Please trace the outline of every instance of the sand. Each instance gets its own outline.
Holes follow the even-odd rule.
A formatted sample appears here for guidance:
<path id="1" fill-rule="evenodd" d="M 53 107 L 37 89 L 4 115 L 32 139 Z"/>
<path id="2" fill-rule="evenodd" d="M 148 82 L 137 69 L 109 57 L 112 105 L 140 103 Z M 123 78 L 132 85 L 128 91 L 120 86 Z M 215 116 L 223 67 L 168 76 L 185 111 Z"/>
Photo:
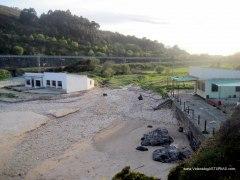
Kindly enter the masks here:
<path id="1" fill-rule="evenodd" d="M 182 147 L 189 146 L 185 135 L 177 131 L 178 127 L 177 122 L 171 109 L 164 109 L 157 111 L 153 111 L 151 106 L 155 106 L 162 101 L 159 96 L 148 91 L 144 91 L 138 88 L 132 88 L 114 89 L 95 89 L 78 97 L 57 100 L 26 102 L 11 104 L 2 104 L 1 112 L 12 110 L 17 111 L 32 111 L 48 118 L 50 112 L 58 111 L 71 112 L 71 109 L 79 109 L 78 111 L 58 117 L 51 116 L 45 125 L 26 133 L 12 149 L 13 152 L 5 159 L 4 166 L 0 178 L 9 179 L 96 179 L 109 179 L 124 167 L 130 165 L 132 169 L 145 173 L 148 175 L 166 179 L 169 170 L 177 164 L 173 163 L 163 163 L 152 161 L 152 151 L 158 147 L 150 147 L 148 152 L 140 152 L 135 149 L 140 143 L 140 139 L 143 134 L 158 127 L 166 127 L 174 140 L 173 146 Z M 137 98 L 140 93 L 143 94 L 144 100 L 140 102 Z M 108 97 L 103 97 L 101 93 L 107 93 Z M 153 125 L 153 128 L 147 128 L 147 125 Z M 2 155 L 0 150 L 0 156 Z"/>

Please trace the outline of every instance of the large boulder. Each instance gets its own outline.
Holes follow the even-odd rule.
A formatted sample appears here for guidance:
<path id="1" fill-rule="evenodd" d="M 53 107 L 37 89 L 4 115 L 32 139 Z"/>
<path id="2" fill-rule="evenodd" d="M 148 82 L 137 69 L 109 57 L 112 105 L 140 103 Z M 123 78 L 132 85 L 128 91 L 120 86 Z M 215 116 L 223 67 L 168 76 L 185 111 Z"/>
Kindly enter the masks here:
<path id="1" fill-rule="evenodd" d="M 141 139 L 141 145 L 144 146 L 155 146 L 168 145 L 172 143 L 173 142 L 173 138 L 170 136 L 169 135 L 167 129 L 163 128 L 159 128 L 155 129 L 155 130 L 143 135 L 143 137 Z"/>
<path id="2" fill-rule="evenodd" d="M 153 152 L 153 160 L 165 163 L 169 163 L 174 162 L 188 158 L 191 154 L 191 150 L 187 148 L 179 149 L 174 146 L 165 146 L 158 149 Z"/>

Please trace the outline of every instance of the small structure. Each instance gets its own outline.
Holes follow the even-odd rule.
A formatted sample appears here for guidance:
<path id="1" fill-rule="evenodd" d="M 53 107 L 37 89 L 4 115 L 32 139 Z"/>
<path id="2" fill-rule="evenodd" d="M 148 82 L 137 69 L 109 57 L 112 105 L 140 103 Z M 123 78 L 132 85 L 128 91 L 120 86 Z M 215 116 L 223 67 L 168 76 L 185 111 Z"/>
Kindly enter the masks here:
<path id="1" fill-rule="evenodd" d="M 61 90 L 67 93 L 75 92 L 90 89 L 94 87 L 94 80 L 89 78 L 85 75 L 79 75 L 63 73 L 43 72 L 45 73 L 26 73 L 24 74 L 25 82 L 25 86 L 32 89 L 37 88 L 52 88 Z"/>
<path id="2" fill-rule="evenodd" d="M 215 68 L 194 67 L 190 67 L 189 74 L 188 76 L 182 77 L 172 77 L 172 80 L 176 82 L 195 81 L 196 83 L 195 82 L 194 92 L 198 95 L 204 98 L 209 99 L 219 99 L 236 98 L 240 98 L 240 71 L 236 70 L 219 69 Z"/>

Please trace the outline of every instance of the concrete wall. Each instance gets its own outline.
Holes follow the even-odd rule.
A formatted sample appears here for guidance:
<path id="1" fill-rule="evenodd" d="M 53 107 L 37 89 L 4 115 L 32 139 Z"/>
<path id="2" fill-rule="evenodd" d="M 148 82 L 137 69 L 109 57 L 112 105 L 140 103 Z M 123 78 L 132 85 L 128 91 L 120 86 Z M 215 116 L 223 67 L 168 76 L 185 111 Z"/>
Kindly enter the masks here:
<path id="1" fill-rule="evenodd" d="M 25 82 L 25 86 L 29 88 L 39 88 L 44 86 L 43 83 L 43 75 L 44 77 L 43 73 L 26 73 L 24 74 Z M 36 86 L 36 81 L 39 80 L 41 84 L 40 86 Z M 26 81 L 29 80 L 30 80 L 30 85 L 28 85 Z M 33 83 L 33 87 L 32 84 L 32 82 Z M 32 81 L 33 79 L 33 82 Z"/>
<path id="2" fill-rule="evenodd" d="M 67 74 L 65 73 L 54 73 L 46 72 L 45 74 L 44 72 L 43 82 L 43 86 L 46 87 L 47 87 L 47 80 L 50 80 L 50 87 L 59 88 L 63 89 L 63 90 L 67 91 Z M 62 88 L 60 87 L 58 87 L 58 81 L 62 81 Z M 56 81 L 56 87 L 52 86 L 52 81 Z"/>
<path id="3" fill-rule="evenodd" d="M 240 71 L 234 70 L 219 69 L 215 68 L 211 68 L 195 67 L 190 67 L 189 71 L 189 75 L 197 77 L 200 79 L 206 79 L 223 78 L 231 78 L 233 79 L 240 78 Z"/>
<path id="4" fill-rule="evenodd" d="M 199 129 L 195 125 L 189 117 L 186 112 L 182 111 L 180 106 L 175 102 L 173 102 L 173 106 L 172 107 L 175 112 L 176 117 L 179 123 L 184 129 L 188 138 L 189 142 L 190 145 L 193 150 L 197 150 L 202 142 L 206 139 L 206 138 Z"/>
<path id="5" fill-rule="evenodd" d="M 90 80 L 87 76 L 74 75 L 68 74 L 67 77 L 67 93 L 69 93 L 79 91 L 86 90 L 90 89 L 94 87 L 94 82 L 91 78 Z"/>

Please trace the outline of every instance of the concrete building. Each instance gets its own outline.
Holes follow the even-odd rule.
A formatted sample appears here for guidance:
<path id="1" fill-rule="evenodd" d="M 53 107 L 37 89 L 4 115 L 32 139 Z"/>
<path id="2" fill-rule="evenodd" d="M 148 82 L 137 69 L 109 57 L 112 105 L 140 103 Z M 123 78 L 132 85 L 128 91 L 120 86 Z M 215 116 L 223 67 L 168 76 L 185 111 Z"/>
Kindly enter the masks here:
<path id="1" fill-rule="evenodd" d="M 29 88 L 53 88 L 61 90 L 67 93 L 75 92 L 90 89 L 94 87 L 94 80 L 91 79 L 84 75 L 79 75 L 63 73 L 43 72 L 45 73 L 26 73 L 24 74 L 25 82 L 25 86 Z"/>
<path id="2" fill-rule="evenodd" d="M 195 78 L 196 82 L 195 87 L 195 93 L 204 98 L 222 99 L 231 98 L 240 98 L 240 71 L 236 70 L 219 69 L 215 68 L 192 67 L 190 67 L 190 68 L 189 73 L 190 77 Z"/>

